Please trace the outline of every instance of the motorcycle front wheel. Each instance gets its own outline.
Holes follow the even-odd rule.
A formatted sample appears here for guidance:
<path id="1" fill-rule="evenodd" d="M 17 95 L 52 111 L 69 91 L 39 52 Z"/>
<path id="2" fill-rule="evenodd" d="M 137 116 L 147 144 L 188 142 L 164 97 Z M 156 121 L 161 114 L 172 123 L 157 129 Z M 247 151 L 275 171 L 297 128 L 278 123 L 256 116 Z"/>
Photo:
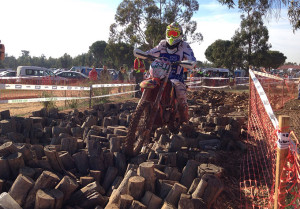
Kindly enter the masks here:
<path id="1" fill-rule="evenodd" d="M 151 116 L 151 103 L 148 101 L 144 101 L 138 105 L 136 110 L 131 119 L 129 126 L 128 131 L 125 142 L 123 145 L 123 149 L 126 155 L 132 156 L 136 156 L 139 152 L 142 146 L 145 141 L 149 140 L 151 128 L 152 127 L 150 123 L 149 123 Z"/>

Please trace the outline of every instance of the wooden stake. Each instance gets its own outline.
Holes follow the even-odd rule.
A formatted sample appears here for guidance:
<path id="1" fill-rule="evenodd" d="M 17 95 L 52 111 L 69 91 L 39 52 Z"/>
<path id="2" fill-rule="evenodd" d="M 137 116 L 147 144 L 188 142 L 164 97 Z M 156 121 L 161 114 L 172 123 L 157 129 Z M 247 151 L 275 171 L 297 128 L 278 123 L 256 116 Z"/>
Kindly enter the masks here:
<path id="1" fill-rule="evenodd" d="M 285 165 L 286 158 L 289 152 L 289 147 L 283 148 L 278 147 L 277 150 L 276 169 L 275 182 L 275 190 L 274 209 L 278 209 L 280 207 L 278 203 L 281 203 L 279 204 L 284 205 L 285 203 L 285 194 L 283 186 L 282 188 L 281 186 L 280 190 L 279 192 L 280 180 L 281 176 L 284 177 L 286 177 L 286 172 L 282 170 Z M 289 133 L 290 127 L 290 118 L 289 116 L 281 115 L 283 116 L 279 116 L 279 126 L 281 133 Z"/>

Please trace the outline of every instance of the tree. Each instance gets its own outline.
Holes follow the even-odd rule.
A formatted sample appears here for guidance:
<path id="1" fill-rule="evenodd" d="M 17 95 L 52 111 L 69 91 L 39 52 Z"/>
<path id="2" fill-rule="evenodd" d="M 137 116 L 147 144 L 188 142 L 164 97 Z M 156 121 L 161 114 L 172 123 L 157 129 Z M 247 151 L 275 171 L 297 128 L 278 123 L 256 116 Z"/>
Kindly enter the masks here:
<path id="1" fill-rule="evenodd" d="M 241 15 L 242 20 L 240 25 L 241 27 L 235 33 L 232 39 L 236 47 L 240 49 L 242 53 L 242 58 L 245 62 L 246 70 L 251 65 L 260 66 L 264 58 L 263 57 L 268 50 L 272 46 L 268 42 L 269 37 L 268 30 L 264 25 L 262 20 L 262 16 L 260 12 L 255 11 L 251 12 L 251 8 L 248 12 L 247 16 Z"/>
<path id="2" fill-rule="evenodd" d="M 108 44 L 104 41 L 97 41 L 93 43 L 89 48 L 89 50 L 93 56 L 93 57 L 95 61 L 94 65 L 98 66 L 103 65 L 103 62 L 105 58 L 105 49 L 107 45 Z"/>
<path id="3" fill-rule="evenodd" d="M 134 58 L 133 53 L 133 46 L 129 45 L 131 44 L 121 43 L 114 43 L 110 42 L 107 46 L 105 52 L 105 53 L 107 57 L 107 61 L 106 61 L 108 65 L 116 69 L 119 69 L 120 66 L 125 65 L 130 67 L 133 66 L 133 62 Z"/>
<path id="4" fill-rule="evenodd" d="M 175 21 L 179 22 L 183 26 L 185 38 L 189 38 L 191 42 L 201 42 L 203 38 L 201 33 L 195 33 L 198 24 L 194 21 L 190 21 L 193 15 L 199 8 L 199 4 L 197 0 L 160 0 L 157 2 L 153 0 L 123 0 L 119 5 L 115 17 L 116 22 L 110 26 L 110 36 L 109 41 L 115 43 L 123 42 L 124 43 L 128 43 L 132 45 L 136 44 L 140 46 L 145 45 L 143 47 L 152 48 L 159 43 L 159 41 L 165 38 L 165 30 L 167 25 Z"/>
<path id="5" fill-rule="evenodd" d="M 263 14 L 272 14 L 276 9 L 280 10 L 282 6 L 287 7 L 288 7 L 288 14 L 290 22 L 294 31 L 300 28 L 300 4 L 299 0 L 294 0 L 290 1 L 284 0 L 237 0 L 239 1 L 233 0 L 218 0 L 221 4 L 226 5 L 230 8 L 232 8 L 236 7 L 235 1 L 236 2 L 238 2 L 238 8 L 243 10 L 244 11 L 248 11 L 250 7 L 251 8 L 261 12 Z M 278 16 L 278 13 L 274 15 Z"/>
<path id="6" fill-rule="evenodd" d="M 276 69 L 284 63 L 287 57 L 282 53 L 278 51 L 270 51 L 272 50 L 268 51 L 264 57 L 263 65 L 265 68 L 269 68 Z"/>
<path id="7" fill-rule="evenodd" d="M 66 53 L 65 54 L 57 60 L 60 62 L 60 66 L 63 68 L 70 68 L 72 65 L 72 57 Z"/>

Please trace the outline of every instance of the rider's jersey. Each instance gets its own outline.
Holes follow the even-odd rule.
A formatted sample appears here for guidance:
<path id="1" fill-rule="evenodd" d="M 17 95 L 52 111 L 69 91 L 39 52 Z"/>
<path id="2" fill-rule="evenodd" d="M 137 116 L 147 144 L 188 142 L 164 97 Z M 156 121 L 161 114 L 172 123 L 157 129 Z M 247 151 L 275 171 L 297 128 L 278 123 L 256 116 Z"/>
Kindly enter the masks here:
<path id="1" fill-rule="evenodd" d="M 186 60 L 196 61 L 193 51 L 187 42 L 182 41 L 178 46 L 178 51 L 173 54 L 169 54 L 167 51 L 167 44 L 166 40 L 162 40 L 156 47 L 146 52 L 149 54 L 156 57 L 164 57 L 168 58 L 171 62 Z M 176 79 L 183 83 L 184 81 L 183 73 L 183 69 L 184 68 L 179 65 L 172 65 L 172 69 L 169 76 L 169 79 Z"/>

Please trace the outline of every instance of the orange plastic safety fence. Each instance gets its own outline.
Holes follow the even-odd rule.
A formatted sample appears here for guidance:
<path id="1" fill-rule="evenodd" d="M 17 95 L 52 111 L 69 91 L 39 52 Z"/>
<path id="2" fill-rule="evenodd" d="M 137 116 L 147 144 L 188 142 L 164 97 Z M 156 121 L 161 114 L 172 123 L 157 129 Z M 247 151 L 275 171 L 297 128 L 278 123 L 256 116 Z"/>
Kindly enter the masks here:
<path id="1" fill-rule="evenodd" d="M 240 184 L 241 194 L 241 208 L 273 208 L 274 204 L 275 182 L 276 157 L 277 141 L 278 137 L 277 134 L 278 128 L 275 128 L 268 114 L 257 90 L 251 79 L 250 84 L 250 101 L 248 123 L 248 129 L 247 146 L 248 150 L 242 161 L 241 168 L 241 180 Z M 291 132 L 290 136 L 293 143 L 290 144 L 288 157 L 284 166 L 279 186 L 278 191 L 284 191 L 285 202 L 284 206 L 279 204 L 279 208 L 300 208 L 300 169 L 299 142 L 295 135 Z M 284 103 L 291 99 L 295 99 L 295 83 L 287 81 L 257 76 L 267 96 L 273 109 L 282 107 Z M 279 102 L 280 104 L 276 106 Z"/>
<path id="2" fill-rule="evenodd" d="M 241 181 L 240 185 L 241 191 L 241 208 L 269 208 L 273 201 L 275 172 L 276 158 L 276 152 L 275 148 L 277 139 L 274 134 L 274 127 L 256 90 L 252 82 L 250 82 L 251 93 L 250 96 L 251 103 L 250 101 L 248 124 L 248 139 L 247 137 L 248 150 L 242 162 L 241 169 Z"/>

